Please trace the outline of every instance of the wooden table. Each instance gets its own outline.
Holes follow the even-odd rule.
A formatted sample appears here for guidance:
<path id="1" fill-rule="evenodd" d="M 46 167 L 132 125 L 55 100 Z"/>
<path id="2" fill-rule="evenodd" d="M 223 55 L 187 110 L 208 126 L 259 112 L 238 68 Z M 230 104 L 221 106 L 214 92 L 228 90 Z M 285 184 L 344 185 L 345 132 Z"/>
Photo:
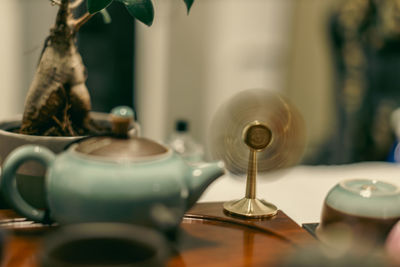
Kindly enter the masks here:
<path id="1" fill-rule="evenodd" d="M 222 203 L 199 203 L 187 213 L 182 220 L 179 241 L 177 247 L 178 253 L 170 258 L 167 266 L 272 266 L 283 256 L 292 250 L 315 241 L 309 234 L 281 211 L 274 217 L 264 220 L 246 220 L 228 216 L 223 213 Z M 44 235 L 57 227 L 45 226 L 26 221 L 11 210 L 0 210 L 0 226 L 9 229 L 1 266 L 24 267 L 32 267 L 39 266 L 37 256 L 42 244 Z"/>

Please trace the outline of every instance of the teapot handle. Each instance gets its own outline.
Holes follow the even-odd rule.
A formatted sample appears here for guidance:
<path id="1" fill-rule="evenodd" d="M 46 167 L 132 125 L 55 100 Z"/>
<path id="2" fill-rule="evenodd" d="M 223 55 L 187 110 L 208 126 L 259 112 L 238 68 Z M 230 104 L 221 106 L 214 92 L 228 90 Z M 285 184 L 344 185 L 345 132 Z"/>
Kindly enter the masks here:
<path id="1" fill-rule="evenodd" d="M 43 164 L 47 167 L 51 165 L 55 158 L 55 154 L 47 148 L 35 145 L 24 145 L 11 152 L 5 160 L 3 164 L 1 184 L 1 188 L 4 195 L 17 212 L 31 220 L 41 222 L 45 222 L 47 214 L 44 210 L 40 210 L 33 207 L 22 198 L 18 190 L 15 175 L 19 167 L 25 162 L 29 160 L 34 160 Z"/>

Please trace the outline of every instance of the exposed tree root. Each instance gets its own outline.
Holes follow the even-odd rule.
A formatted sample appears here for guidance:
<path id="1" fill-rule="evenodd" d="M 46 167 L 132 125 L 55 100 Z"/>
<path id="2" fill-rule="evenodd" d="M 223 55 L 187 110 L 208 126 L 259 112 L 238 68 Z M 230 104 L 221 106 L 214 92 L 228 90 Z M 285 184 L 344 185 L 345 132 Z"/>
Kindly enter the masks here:
<path id="1" fill-rule="evenodd" d="M 75 19 L 72 16 L 68 0 L 61 0 L 55 26 L 52 28 L 42 53 L 35 76 L 29 89 L 25 104 L 25 108 L 20 132 L 25 134 L 38 135 L 57 135 L 68 136 L 83 135 L 88 133 L 90 126 L 89 112 L 91 108 L 90 97 L 85 84 L 86 78 L 86 71 L 75 43 L 75 35 L 80 26 L 90 18 L 87 17 Z M 80 22 L 77 27 L 76 21 Z"/>

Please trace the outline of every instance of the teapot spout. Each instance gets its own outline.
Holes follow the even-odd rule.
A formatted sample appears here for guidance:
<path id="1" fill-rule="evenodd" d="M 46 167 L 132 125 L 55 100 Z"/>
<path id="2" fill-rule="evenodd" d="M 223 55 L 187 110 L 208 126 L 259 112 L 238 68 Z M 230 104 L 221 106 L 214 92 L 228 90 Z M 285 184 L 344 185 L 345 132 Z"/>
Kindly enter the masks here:
<path id="1" fill-rule="evenodd" d="M 225 173 L 224 164 L 221 160 L 220 162 L 208 163 L 204 163 L 200 165 L 192 166 L 190 171 L 192 172 L 188 176 L 189 195 L 187 201 L 187 209 L 189 209 L 193 206 L 203 193 L 209 185 L 219 177 Z"/>

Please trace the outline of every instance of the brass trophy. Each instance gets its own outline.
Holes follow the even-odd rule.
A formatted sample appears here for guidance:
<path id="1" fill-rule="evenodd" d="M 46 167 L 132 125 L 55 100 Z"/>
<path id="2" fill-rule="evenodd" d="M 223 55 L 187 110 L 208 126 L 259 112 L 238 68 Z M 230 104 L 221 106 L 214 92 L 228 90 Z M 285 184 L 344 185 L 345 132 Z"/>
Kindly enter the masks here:
<path id="1" fill-rule="evenodd" d="M 209 142 L 212 158 L 223 160 L 229 172 L 235 175 L 243 175 L 247 173 L 246 193 L 244 198 L 224 203 L 224 211 L 231 215 L 249 218 L 264 218 L 276 215 L 278 210 L 277 206 L 256 197 L 256 177 L 258 172 L 265 172 L 290 167 L 297 163 L 303 154 L 305 146 L 305 131 L 304 122 L 299 112 L 290 101 L 276 92 L 260 89 L 251 89 L 240 92 L 223 104 L 216 114 L 212 122 Z"/>

